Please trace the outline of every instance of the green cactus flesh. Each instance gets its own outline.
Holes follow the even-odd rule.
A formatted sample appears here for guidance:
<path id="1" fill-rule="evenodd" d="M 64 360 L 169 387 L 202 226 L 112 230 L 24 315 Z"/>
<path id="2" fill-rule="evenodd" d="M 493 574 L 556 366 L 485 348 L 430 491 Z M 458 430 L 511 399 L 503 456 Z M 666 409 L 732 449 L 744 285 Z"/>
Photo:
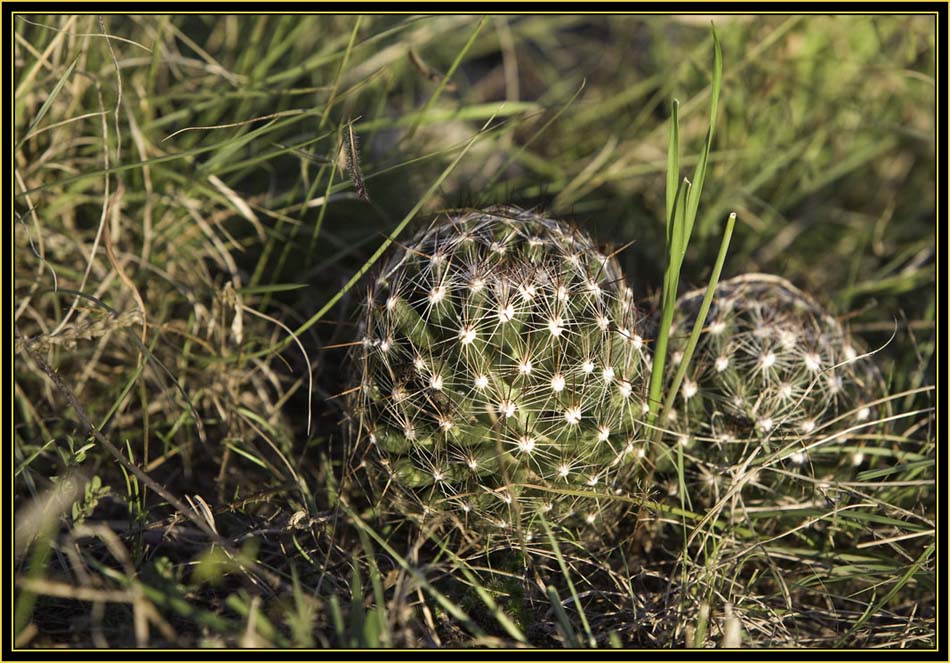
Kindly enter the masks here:
<path id="1" fill-rule="evenodd" d="M 698 344 L 677 397 L 670 428 L 678 432 L 690 456 L 700 462 L 707 483 L 738 467 L 771 469 L 772 480 L 765 480 L 761 472 L 753 483 L 773 485 L 781 478 L 832 472 L 833 467 L 862 464 L 864 456 L 856 445 L 848 454 L 842 451 L 854 439 L 873 431 L 885 408 L 873 402 L 883 395 L 882 378 L 870 358 L 857 352 L 842 324 L 808 296 L 783 279 L 769 275 L 749 274 L 722 282 L 718 286 Z M 705 291 L 694 291 L 679 298 L 671 340 L 671 364 L 679 363 Z"/>
<path id="2" fill-rule="evenodd" d="M 552 524 L 579 530 L 604 519 L 642 456 L 642 428 L 649 357 L 640 334 L 640 316 L 616 262 L 598 251 L 588 236 L 565 224 L 518 208 L 502 207 L 449 215 L 411 240 L 389 260 L 369 292 L 361 319 L 362 344 L 356 355 L 362 380 L 356 393 L 357 460 L 375 485 L 379 505 L 418 517 L 442 514 L 460 524 L 521 529 L 526 537 L 541 531 L 540 516 Z"/>

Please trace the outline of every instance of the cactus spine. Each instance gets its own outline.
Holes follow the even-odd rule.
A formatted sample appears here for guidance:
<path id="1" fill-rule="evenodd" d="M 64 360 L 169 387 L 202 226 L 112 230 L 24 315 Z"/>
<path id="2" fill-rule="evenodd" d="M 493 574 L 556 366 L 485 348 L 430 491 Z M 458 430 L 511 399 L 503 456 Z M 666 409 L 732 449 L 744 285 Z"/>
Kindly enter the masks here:
<path id="1" fill-rule="evenodd" d="M 368 294 L 361 320 L 362 345 L 356 354 L 361 378 L 355 397 L 357 460 L 376 489 L 379 504 L 421 518 L 442 514 L 461 524 L 520 531 L 527 538 L 541 531 L 540 516 L 554 525 L 577 530 L 602 522 L 616 502 L 611 496 L 630 487 L 627 480 L 642 456 L 642 420 L 649 360 L 640 331 L 640 316 L 616 262 L 598 251 L 588 236 L 564 223 L 513 207 L 450 214 L 419 234 L 389 259 Z"/>

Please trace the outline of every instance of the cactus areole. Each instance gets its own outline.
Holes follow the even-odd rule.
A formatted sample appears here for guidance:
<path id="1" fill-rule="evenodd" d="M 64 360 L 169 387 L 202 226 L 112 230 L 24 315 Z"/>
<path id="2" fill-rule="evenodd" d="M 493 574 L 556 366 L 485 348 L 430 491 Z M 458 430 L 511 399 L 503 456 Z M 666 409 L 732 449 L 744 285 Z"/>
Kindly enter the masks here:
<path id="1" fill-rule="evenodd" d="M 646 377 L 650 360 L 640 332 L 640 315 L 616 261 L 600 252 L 588 236 L 570 225 L 513 206 L 446 214 L 392 255 L 369 289 L 360 320 L 362 342 L 355 354 L 361 381 L 354 395 L 355 464 L 367 473 L 379 507 L 421 520 L 438 516 L 467 528 L 518 533 L 529 540 L 544 531 L 541 521 L 569 530 L 609 529 L 608 516 L 625 503 L 616 496 L 631 493 L 630 477 L 643 456 Z"/>

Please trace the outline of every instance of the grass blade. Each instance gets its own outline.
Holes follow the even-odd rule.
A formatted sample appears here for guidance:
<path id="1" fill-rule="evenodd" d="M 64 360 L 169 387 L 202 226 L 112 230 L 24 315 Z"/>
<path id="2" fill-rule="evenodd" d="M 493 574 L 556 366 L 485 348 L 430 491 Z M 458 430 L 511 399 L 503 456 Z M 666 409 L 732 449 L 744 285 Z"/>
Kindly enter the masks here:
<path id="1" fill-rule="evenodd" d="M 670 123 L 670 131 L 667 164 L 666 202 L 667 220 L 667 243 L 670 244 L 670 233 L 673 223 L 673 215 L 679 183 L 679 122 L 678 117 L 679 101 L 675 98 L 672 103 L 672 109 Z"/>
<path id="2" fill-rule="evenodd" d="M 488 591 L 480 585 L 476 576 L 469 567 L 468 563 L 453 552 L 442 539 L 431 538 L 452 561 L 456 569 L 460 571 L 471 584 L 479 598 L 492 615 L 511 637 L 519 642 L 527 644 L 528 640 L 518 627 L 498 605 Z"/>
<path id="3" fill-rule="evenodd" d="M 297 337 L 322 319 L 357 282 L 366 274 L 435 193 L 449 175 L 461 161 L 479 138 L 484 134 L 494 117 L 494 115 L 466 144 L 454 161 L 448 166 L 434 182 L 381 245 L 332 298 L 296 330 Z M 291 338 L 286 338 L 273 346 L 248 355 L 249 359 L 271 354 L 280 351 L 289 345 Z"/>
<path id="4" fill-rule="evenodd" d="M 557 624 L 569 648 L 574 649 L 580 648 L 580 644 L 573 627 L 564 609 L 559 595 L 555 587 L 547 585 L 545 589 L 549 602 L 557 619 Z"/>
<path id="5" fill-rule="evenodd" d="M 346 508 L 347 515 L 352 519 L 353 524 L 366 533 L 405 571 L 412 576 L 416 583 L 439 603 L 443 609 L 462 624 L 474 635 L 480 637 L 487 637 L 487 635 L 472 619 L 465 611 L 432 586 L 426 576 L 413 567 L 409 562 L 394 549 L 376 532 L 352 511 Z"/>
<path id="6" fill-rule="evenodd" d="M 721 47 L 713 26 L 712 31 L 714 46 L 714 67 L 712 79 L 712 89 L 710 106 L 709 125 L 702 153 L 693 176 L 693 190 L 688 198 L 686 218 L 685 235 L 687 243 L 696 218 L 700 198 L 705 178 L 714 130 L 716 125 L 723 67 Z M 685 254 L 685 242 L 682 248 Z"/>
<path id="7" fill-rule="evenodd" d="M 18 152 L 26 140 L 28 140 L 33 131 L 39 124 L 46 115 L 68 79 L 79 60 L 78 55 L 67 68 L 63 75 L 58 79 L 56 84 L 50 94 L 44 102 L 33 121 L 28 128 L 24 135 L 16 145 L 14 152 Z"/>
<path id="8" fill-rule="evenodd" d="M 569 570 L 562 554 L 556 537 L 553 533 L 547 521 L 542 518 L 541 522 L 544 528 L 557 560 L 562 573 L 566 581 L 586 635 L 588 646 L 592 648 L 596 648 L 597 644 L 585 612 L 580 602 L 580 599 L 570 575 Z"/>
<path id="9" fill-rule="evenodd" d="M 713 28 L 714 54 L 714 65 L 709 126 L 702 153 L 695 169 L 692 183 L 684 178 L 675 196 L 671 193 L 673 183 L 679 180 L 679 165 L 678 102 L 674 100 L 671 121 L 669 156 L 667 167 L 667 264 L 663 282 L 661 324 L 655 343 L 654 360 L 649 387 L 649 403 L 651 408 L 648 419 L 649 424 L 654 424 L 657 413 L 653 408 L 660 402 L 668 339 L 675 305 L 681 268 L 697 213 L 699 198 L 705 177 L 717 114 L 722 75 L 722 57 L 720 44 Z"/>
<path id="10" fill-rule="evenodd" d="M 317 129 L 323 129 L 329 117 L 330 111 L 335 103 L 342 75 L 345 70 L 350 58 L 363 18 L 361 15 L 357 15 L 356 20 L 335 77 L 331 90 Z"/>
<path id="11" fill-rule="evenodd" d="M 648 401 L 650 412 L 648 421 L 652 424 L 656 416 L 656 410 L 661 401 L 662 382 L 667 348 L 678 286 L 679 266 L 676 262 L 675 256 L 679 254 L 679 235 L 676 231 L 676 226 L 681 225 L 685 200 L 689 186 L 689 181 L 684 179 L 680 186 L 673 206 L 671 220 L 670 244 L 668 248 L 668 264 L 665 274 L 662 294 L 661 325 L 655 342 L 654 359 L 649 384 Z"/>
<path id="12" fill-rule="evenodd" d="M 717 258 L 702 303 L 679 365 L 668 391 L 654 433 L 654 440 L 658 439 L 664 422 L 687 371 L 689 363 L 699 339 L 719 280 L 736 221 L 736 215 L 733 211 L 728 218 Z"/>
<path id="13" fill-rule="evenodd" d="M 488 16 L 483 16 L 456 57 L 448 71 L 441 79 L 434 92 L 429 98 L 417 117 L 417 119 L 408 132 L 405 138 L 410 138 L 414 135 L 423 119 L 445 89 L 458 67 L 461 63 L 465 56 L 474 44 L 477 37 L 484 25 L 488 21 Z"/>

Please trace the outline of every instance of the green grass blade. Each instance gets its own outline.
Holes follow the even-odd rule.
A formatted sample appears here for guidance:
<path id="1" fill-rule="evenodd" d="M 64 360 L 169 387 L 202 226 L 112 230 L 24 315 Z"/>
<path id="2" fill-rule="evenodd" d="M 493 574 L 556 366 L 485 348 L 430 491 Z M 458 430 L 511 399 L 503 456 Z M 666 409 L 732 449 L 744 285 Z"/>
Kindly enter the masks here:
<path id="1" fill-rule="evenodd" d="M 672 110 L 670 122 L 670 132 L 667 163 L 666 202 L 667 243 L 669 246 L 676 197 L 680 183 L 679 170 L 679 122 L 678 117 L 679 101 L 675 98 L 672 103 Z"/>
<path id="2" fill-rule="evenodd" d="M 417 117 L 416 121 L 407 133 L 407 138 L 411 138 L 417 130 L 422 120 L 441 95 L 465 56 L 474 44 L 478 35 L 488 19 L 488 16 L 483 16 L 478 23 L 470 35 L 468 40 L 457 55 L 449 69 L 439 82 L 434 92 L 429 98 Z"/>
<path id="3" fill-rule="evenodd" d="M 397 118 L 386 117 L 369 119 L 354 123 L 353 128 L 361 134 L 380 130 L 407 127 L 423 123 L 434 124 L 457 120 L 477 121 L 481 120 L 511 117 L 544 110 L 544 106 L 536 102 L 528 101 L 498 101 L 470 105 L 459 108 L 437 108 L 426 111 L 410 111 Z"/>
<path id="4" fill-rule="evenodd" d="M 15 146 L 14 152 L 18 152 L 25 141 L 29 138 L 33 131 L 39 124 L 46 115 L 68 79 L 79 60 L 79 56 L 77 56 L 58 80 L 52 91 L 38 111 L 36 116 L 21 139 Z"/>
<path id="5" fill-rule="evenodd" d="M 719 280 L 733 232 L 736 220 L 736 215 L 733 211 L 728 218 L 717 258 L 703 299 L 680 363 L 667 393 L 654 434 L 654 440 L 658 439 L 667 414 L 672 407 L 676 395 L 684 378 L 701 333 Z"/>
<path id="6" fill-rule="evenodd" d="M 345 70 L 351 56 L 354 45 L 363 17 L 362 15 L 357 15 L 355 24 L 353 28 L 334 81 L 331 90 L 317 129 L 322 129 L 325 125 L 329 117 L 329 114 L 335 102 L 342 75 Z"/>
<path id="7" fill-rule="evenodd" d="M 678 102 L 674 101 L 671 122 L 669 156 L 667 167 L 667 204 L 669 217 L 667 227 L 667 263 L 663 281 L 661 323 L 655 344 L 654 361 L 650 379 L 648 396 L 650 407 L 648 422 L 652 425 L 656 419 L 655 407 L 660 403 L 668 339 L 677 295 L 680 272 L 698 209 L 699 196 L 705 177 L 712 141 L 713 131 L 718 113 L 718 106 L 722 75 L 722 57 L 720 44 L 713 28 L 714 56 L 710 119 L 702 154 L 697 164 L 692 182 L 684 179 L 670 205 L 672 183 L 678 180 L 679 165 L 678 148 Z"/>
<path id="8" fill-rule="evenodd" d="M 475 591 L 479 598 L 492 615 L 511 637 L 520 643 L 528 644 L 528 640 L 519 628 L 498 605 L 487 590 L 479 583 L 477 578 L 470 568 L 467 562 L 454 553 L 444 541 L 433 537 L 432 539 L 439 547 L 452 561 L 456 569 L 460 571 Z"/>
<path id="9" fill-rule="evenodd" d="M 362 580 L 358 560 L 353 561 L 350 586 L 351 591 L 349 617 L 348 623 L 349 631 L 349 647 L 358 647 L 360 643 L 358 636 L 362 636 L 365 612 L 363 606 L 364 597 L 362 587 Z"/>
<path id="10" fill-rule="evenodd" d="M 667 348 L 678 286 L 680 263 L 676 258 L 680 254 L 679 247 L 680 235 L 676 230 L 676 226 L 681 225 L 686 196 L 690 187 L 688 180 L 684 179 L 680 186 L 673 208 L 671 225 L 675 226 L 670 234 L 671 242 L 668 248 L 668 258 L 662 293 L 661 325 L 656 339 L 653 364 L 650 379 L 648 397 L 650 412 L 648 421 L 651 423 L 656 419 L 657 408 L 661 401 L 662 382 Z"/>
<path id="11" fill-rule="evenodd" d="M 386 540 L 365 523 L 358 515 L 350 510 L 346 509 L 348 515 L 359 529 L 366 532 L 397 564 L 413 578 L 424 591 L 434 598 L 444 610 L 468 629 L 470 633 L 478 637 L 487 637 L 485 632 L 480 628 L 464 610 L 430 584 L 426 576 L 413 567 L 409 562 L 387 543 Z"/>
<path id="12" fill-rule="evenodd" d="M 342 613 L 342 610 L 338 596 L 334 594 L 329 597 L 329 610 L 335 636 L 339 643 L 345 643 L 346 629 Z"/>
<path id="13" fill-rule="evenodd" d="M 258 286 L 250 286 L 234 289 L 238 295 L 245 296 L 263 294 L 270 294 L 291 291 L 309 287 L 309 284 L 301 283 L 275 283 Z"/>
<path id="14" fill-rule="evenodd" d="M 15 194 L 16 199 L 57 187 L 65 189 L 79 182 L 90 180 L 98 180 L 107 175 L 131 172 L 169 162 L 177 161 L 208 153 L 218 154 L 222 151 L 231 147 L 236 139 L 232 138 L 206 146 L 186 149 L 182 151 L 136 162 L 126 163 L 104 168 L 85 170 L 78 174 L 45 183 Z M 255 137 L 287 128 L 293 124 L 315 113 L 311 112 L 295 111 L 282 114 L 286 119 L 280 121 L 275 120 L 238 138 L 245 144 Z M 210 174 L 222 175 L 233 168 L 233 162 L 229 162 L 216 171 L 207 172 L 208 164 L 201 166 L 201 174 L 197 177 L 204 177 Z M 246 164 L 267 161 L 272 155 L 264 155 L 242 163 Z M 186 171 L 190 166 L 186 165 L 181 168 Z"/>
<path id="15" fill-rule="evenodd" d="M 549 119 L 528 138 L 520 144 L 518 148 L 506 158 L 505 162 L 497 170 L 484 186 L 484 190 L 489 190 L 496 185 L 497 181 L 507 173 L 510 165 L 514 162 L 530 154 L 527 149 L 556 122 L 568 108 L 572 107 L 574 103 L 586 86 L 585 80 L 574 93 Z M 499 110 L 508 110 L 508 105 L 499 106 Z M 518 102 L 519 106 L 525 102 Z M 532 109 L 525 109 L 526 112 Z"/>
<path id="16" fill-rule="evenodd" d="M 928 561 L 935 551 L 936 543 L 931 543 L 920 555 L 914 563 L 908 567 L 906 571 L 894 584 L 884 597 L 883 597 L 872 606 L 869 606 L 860 619 L 853 625 L 851 629 L 840 638 L 836 646 L 840 647 L 847 643 L 849 637 L 859 629 L 870 618 L 875 615 L 888 604 L 901 588 L 905 586 L 924 564 Z"/>
<path id="17" fill-rule="evenodd" d="M 592 648 L 597 648 L 597 643 L 582 605 L 566 563 L 562 554 L 556 537 L 553 533 L 547 521 L 542 517 L 541 522 L 544 528 L 557 560 L 563 576 L 564 576 L 586 635 L 588 646 Z"/>
<path id="18" fill-rule="evenodd" d="M 687 243 L 696 218 L 700 198 L 705 178 L 714 131 L 717 119 L 723 67 L 721 48 L 714 26 L 712 30 L 714 45 L 714 67 L 712 79 L 712 87 L 709 125 L 702 153 L 694 173 L 692 194 L 688 197 L 686 218 L 685 235 Z M 681 247 L 684 252 L 686 247 Z"/>
<path id="19" fill-rule="evenodd" d="M 487 130 L 492 118 L 467 143 L 453 162 L 449 164 L 392 232 L 372 255 L 330 300 L 296 330 L 295 335 L 299 336 L 321 319 L 366 274 L 435 193 L 449 175 L 461 161 L 475 143 Z M 273 346 L 248 355 L 248 359 L 267 355 L 279 351 L 288 346 L 293 339 L 288 337 Z"/>
<path id="20" fill-rule="evenodd" d="M 574 649 L 580 649 L 580 642 L 567 614 L 563 607 L 560 597 L 555 587 L 547 585 L 545 589 L 549 602 L 557 619 L 558 625 L 566 642 L 567 647 Z"/>
<path id="21" fill-rule="evenodd" d="M 383 646 L 392 646 L 392 637 L 389 622 L 386 616 L 386 605 L 382 577 L 376 559 L 374 550 L 368 536 L 364 530 L 359 530 L 359 536 L 361 545 L 366 555 L 369 566 L 369 578 L 372 586 L 375 604 L 373 612 L 376 616 L 378 639 Z"/>

